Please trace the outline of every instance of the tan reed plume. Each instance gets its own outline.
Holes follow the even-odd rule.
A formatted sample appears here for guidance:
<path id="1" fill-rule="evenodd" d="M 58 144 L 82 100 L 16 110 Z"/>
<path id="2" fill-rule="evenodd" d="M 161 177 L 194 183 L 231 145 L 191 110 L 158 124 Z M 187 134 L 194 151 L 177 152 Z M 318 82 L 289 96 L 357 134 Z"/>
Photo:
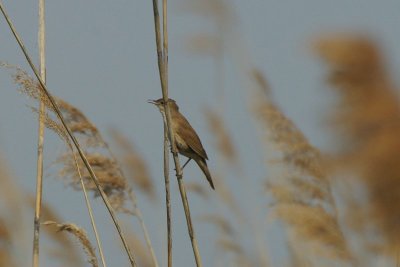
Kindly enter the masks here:
<path id="1" fill-rule="evenodd" d="M 95 250 L 90 241 L 88 237 L 86 231 L 74 224 L 69 223 L 65 223 L 61 224 L 53 221 L 46 221 L 42 224 L 48 226 L 52 226 L 56 228 L 58 232 L 64 231 L 69 233 L 75 237 L 79 242 L 81 244 L 84 251 L 87 257 L 87 261 L 94 267 L 98 267 L 98 264 L 95 252 Z"/>
<path id="2" fill-rule="evenodd" d="M 341 173 L 348 174 L 356 178 L 355 182 L 363 184 L 367 192 L 367 204 L 351 202 L 351 210 L 347 213 L 352 220 L 358 222 L 353 229 L 360 232 L 360 237 L 371 235 L 371 229 L 382 238 L 374 238 L 372 246 L 386 252 L 396 260 L 400 244 L 400 229 L 397 224 L 400 219 L 400 212 L 393 203 L 400 203 L 400 171 L 398 167 L 400 163 L 400 105 L 397 87 L 392 82 L 386 68 L 386 63 L 379 47 L 374 40 L 363 35 L 351 33 L 353 34 L 338 34 L 319 39 L 315 46 L 315 50 L 328 66 L 327 78 L 330 85 L 335 88 L 339 96 L 338 106 L 332 110 L 332 128 L 338 132 L 342 146 L 338 148 L 338 153 L 334 155 L 331 165 Z"/>
<path id="3" fill-rule="evenodd" d="M 118 151 L 117 156 L 121 157 L 122 166 L 126 167 L 126 170 L 128 170 L 128 178 L 132 181 L 133 185 L 143 191 L 149 198 L 154 199 L 156 198 L 155 191 L 155 187 L 148 167 L 142 155 L 137 151 L 132 142 L 128 140 L 129 139 L 116 129 L 112 129 L 111 132 L 113 139 L 118 146 Z"/>
<path id="4" fill-rule="evenodd" d="M 274 163 L 281 168 L 280 175 L 267 182 L 267 188 L 274 198 L 273 210 L 276 215 L 289 225 L 296 235 L 299 241 L 314 248 L 315 256 L 331 257 L 347 261 L 351 258 L 344 236 L 338 222 L 335 203 L 331 193 L 330 184 L 322 159 L 320 151 L 309 143 L 307 139 L 291 120 L 287 118 L 277 105 L 271 99 L 270 90 L 265 78 L 256 69 L 253 73 L 254 79 L 258 84 L 260 90 L 255 101 L 256 113 L 260 121 L 265 127 L 267 131 L 265 140 L 267 140 L 268 144 L 272 143 L 278 153 L 278 158 Z"/>

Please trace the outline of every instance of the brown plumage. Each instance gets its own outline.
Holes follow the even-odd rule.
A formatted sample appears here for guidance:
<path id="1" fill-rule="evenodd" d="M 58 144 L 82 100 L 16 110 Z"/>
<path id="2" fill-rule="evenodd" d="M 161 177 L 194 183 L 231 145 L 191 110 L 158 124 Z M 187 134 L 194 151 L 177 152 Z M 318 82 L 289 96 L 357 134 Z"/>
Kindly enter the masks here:
<path id="1" fill-rule="evenodd" d="M 170 108 L 172 129 L 174 133 L 174 137 L 177 149 L 179 153 L 195 161 L 201 169 L 205 175 L 212 188 L 215 189 L 206 161 L 208 158 L 207 154 L 203 147 L 200 139 L 197 134 L 193 128 L 184 116 L 179 112 L 179 108 L 175 101 L 169 98 L 168 103 Z M 149 100 L 149 103 L 156 105 L 159 109 L 163 117 L 165 124 L 166 120 L 164 109 L 164 100 L 161 98 L 157 100 Z"/>

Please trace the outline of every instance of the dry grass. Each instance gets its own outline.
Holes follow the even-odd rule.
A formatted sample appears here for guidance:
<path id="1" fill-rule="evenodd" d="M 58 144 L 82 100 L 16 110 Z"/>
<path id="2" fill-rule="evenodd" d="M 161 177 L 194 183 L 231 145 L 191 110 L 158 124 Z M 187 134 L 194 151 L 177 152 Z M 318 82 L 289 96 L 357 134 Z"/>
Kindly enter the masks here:
<path id="1" fill-rule="evenodd" d="M 83 249 L 87 257 L 87 262 L 91 264 L 91 266 L 96 267 L 98 267 L 98 262 L 96 257 L 95 250 L 91 243 L 90 242 L 86 232 L 81 228 L 74 224 L 68 223 L 60 224 L 53 221 L 46 221 L 42 224 L 47 226 L 54 227 L 58 232 L 62 232 L 64 231 L 70 234 L 76 238 L 79 242 Z"/>
<path id="2" fill-rule="evenodd" d="M 149 198 L 154 200 L 156 198 L 155 191 L 155 187 L 146 162 L 143 157 L 135 148 L 132 142 L 129 141 L 127 137 L 115 129 L 112 129 L 111 133 L 114 140 L 118 147 L 119 156 L 123 165 L 127 168 L 128 177 L 132 182 L 133 185 L 145 193 Z"/>
<path id="3" fill-rule="evenodd" d="M 320 151 L 311 145 L 306 138 L 291 120 L 286 117 L 276 104 L 269 98 L 259 95 L 255 103 L 257 107 L 255 111 L 259 119 L 265 126 L 267 130 L 266 141 L 273 144 L 279 156 L 274 162 L 281 167 L 280 174 L 267 182 L 267 188 L 275 200 L 273 206 L 276 215 L 289 225 L 299 239 L 298 240 L 314 248 L 315 256 L 331 257 L 347 261 L 351 257 L 337 217 L 335 204 L 331 193 L 329 180 L 324 167 Z M 258 71 L 254 71 L 254 76 L 259 85 L 261 93 L 269 92 L 267 84 Z"/>
<path id="4" fill-rule="evenodd" d="M 339 134 L 342 146 L 332 162 L 333 167 L 358 178 L 367 190 L 368 204 L 364 204 L 349 212 L 355 221 L 361 222 L 363 226 L 355 228 L 362 231 L 372 226 L 382 239 L 376 238 L 375 245 L 386 251 L 390 251 L 394 258 L 398 252 L 400 233 L 398 225 L 400 218 L 400 212 L 393 203 L 400 203 L 400 171 L 398 167 L 400 163 L 400 106 L 396 88 L 392 83 L 385 67 L 385 61 L 374 41 L 363 36 L 355 35 L 340 35 L 327 38 L 323 38 L 316 43 L 316 51 L 328 66 L 328 81 L 337 91 L 340 98 L 337 108 L 332 111 L 333 121 L 333 127 Z"/>
<path id="5" fill-rule="evenodd" d="M 213 252 L 223 265 L 243 267 L 270 266 L 269 259 L 262 260 L 268 249 L 277 250 L 271 240 L 266 240 L 268 247 L 257 247 L 256 243 L 266 235 L 267 221 L 252 223 L 251 211 L 267 213 L 268 218 L 278 218 L 287 232 L 287 248 L 289 266 L 356 266 L 373 265 L 363 258 L 382 256 L 399 265 L 400 215 L 397 205 L 400 201 L 400 138 L 400 108 L 396 85 L 391 81 L 380 49 L 374 41 L 364 36 L 351 34 L 322 38 L 315 43 L 314 49 L 327 65 L 327 80 L 330 86 L 335 88 L 340 102 L 331 112 L 332 130 L 338 133 L 338 152 L 326 156 L 308 140 L 292 120 L 286 116 L 272 98 L 273 91 L 264 75 L 257 69 L 252 69 L 250 80 L 258 89 L 256 97 L 252 103 L 259 124 L 263 127 L 265 151 L 269 159 L 267 163 L 270 175 L 265 183 L 268 195 L 260 194 L 258 198 L 248 195 L 241 186 L 237 192 L 231 189 L 221 174 L 225 171 L 218 165 L 215 179 L 217 190 L 214 196 L 203 184 L 191 183 L 186 184 L 187 191 L 198 195 L 207 206 L 207 212 L 201 216 L 196 216 L 196 220 L 215 226 L 215 235 L 206 244 L 215 246 Z M 134 190 L 140 190 L 151 200 L 157 199 L 157 193 L 146 158 L 129 139 L 116 130 L 111 132 L 118 149 L 117 158 L 97 128 L 81 110 L 61 99 L 55 98 L 68 126 L 83 145 L 87 158 L 112 205 L 118 212 L 136 216 L 143 230 L 145 243 L 131 231 L 129 239 L 141 266 L 158 266 L 157 261 Z M 189 1 L 182 6 L 194 14 L 203 16 L 215 23 L 215 32 L 196 35 L 189 40 L 188 46 L 191 53 L 211 56 L 217 60 L 224 57 L 224 48 L 232 48 L 232 61 L 237 64 L 245 53 L 233 44 L 237 39 L 233 36 L 235 15 L 228 2 L 223 0 Z M 21 189 L 14 185 L 5 163 L 0 159 L 0 194 L 2 201 L 0 212 L 0 266 L 17 266 L 19 262 L 14 256 L 21 251 L 15 244 L 16 235 L 21 229 L 23 205 L 32 205 L 32 199 L 21 201 Z M 45 229 L 59 245 L 51 253 L 71 267 L 80 265 L 76 245 L 61 232 L 66 232 L 77 238 L 92 266 L 98 266 L 95 252 L 84 230 L 73 224 L 58 224 L 62 219 L 45 203 L 42 217 L 47 220 Z M 70 138 L 56 116 L 54 108 L 36 81 L 20 68 L 1 63 L 0 66 L 14 70 L 14 82 L 19 85 L 19 91 L 31 99 L 43 101 L 47 112 L 42 113 L 46 127 L 53 131 L 72 149 Z M 214 138 L 214 146 L 231 168 L 245 163 L 239 157 L 223 114 L 206 108 L 205 115 L 209 129 Z M 73 149 L 60 156 L 57 161 L 62 179 L 76 190 L 81 190 L 79 170 L 86 188 L 97 198 L 98 191 L 82 161 L 75 163 L 74 158 L 78 158 Z M 163 51 L 159 40 L 158 47 L 161 79 L 164 96 L 168 90 L 167 45 L 165 38 Z M 185 193 L 181 193 L 187 216 L 189 233 L 198 265 L 201 266 L 197 244 L 193 231 Z M 249 198 L 261 201 L 243 207 L 239 199 Z M 245 76 L 251 63 L 248 58 L 239 68 Z M 345 189 L 333 185 L 342 183 L 342 175 L 352 185 Z M 174 154 L 179 184 L 182 179 L 178 157 Z M 223 83 L 224 59 L 216 75 Z M 356 254 L 358 243 L 365 247 L 363 253 Z M 154 204 L 152 212 L 161 213 Z M 38 109 L 31 107 L 34 113 L 39 114 Z M 267 209 L 264 203 L 271 200 Z M 358 233 L 353 235 L 343 229 Z"/>

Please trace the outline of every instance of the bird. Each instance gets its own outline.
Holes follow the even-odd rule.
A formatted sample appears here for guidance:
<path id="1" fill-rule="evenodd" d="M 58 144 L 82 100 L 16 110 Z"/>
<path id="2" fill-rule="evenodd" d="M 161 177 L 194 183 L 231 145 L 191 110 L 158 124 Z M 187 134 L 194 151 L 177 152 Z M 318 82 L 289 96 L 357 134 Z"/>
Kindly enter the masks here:
<path id="1" fill-rule="evenodd" d="M 174 135 L 174 138 L 177 149 L 180 154 L 188 158 L 188 161 L 183 165 L 182 170 L 191 159 L 192 159 L 196 162 L 206 177 L 212 189 L 216 190 L 209 170 L 207 164 L 208 156 L 203 146 L 199 137 L 196 132 L 185 117 L 180 113 L 179 108 L 174 99 L 168 99 L 168 104 L 171 116 L 171 124 Z M 159 110 L 162 115 L 164 122 L 166 126 L 166 116 L 164 108 L 164 100 L 165 99 L 161 98 L 156 100 L 148 100 L 148 103 L 154 104 Z"/>

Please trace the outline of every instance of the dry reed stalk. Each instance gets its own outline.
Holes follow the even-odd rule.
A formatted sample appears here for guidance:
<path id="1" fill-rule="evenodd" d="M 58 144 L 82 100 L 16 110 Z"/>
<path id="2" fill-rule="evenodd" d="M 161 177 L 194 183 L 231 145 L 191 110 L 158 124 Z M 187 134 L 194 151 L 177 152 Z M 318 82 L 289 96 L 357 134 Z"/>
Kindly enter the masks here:
<path id="1" fill-rule="evenodd" d="M 119 152 L 118 154 L 121 161 L 128 171 L 128 176 L 135 186 L 144 192 L 149 198 L 154 200 L 156 198 L 155 191 L 155 187 L 146 162 L 142 156 L 135 148 L 132 142 L 129 141 L 127 137 L 117 130 L 112 128 L 111 133 L 113 139 L 118 146 Z"/>
<path id="2" fill-rule="evenodd" d="M 374 41 L 364 36 L 354 34 L 350 35 L 339 35 L 323 38 L 316 44 L 316 50 L 321 57 L 328 65 L 328 82 L 339 91 L 339 106 L 332 112 L 334 121 L 334 129 L 339 132 L 343 146 L 339 151 L 332 162 L 334 170 L 340 170 L 345 173 L 349 173 L 365 186 L 367 192 L 368 204 L 363 203 L 362 207 L 350 212 L 351 216 L 358 216 L 359 226 L 353 230 L 359 231 L 362 237 L 372 234 L 370 229 L 382 239 L 374 238 L 373 246 L 380 249 L 384 253 L 388 252 L 392 258 L 396 260 L 400 243 L 400 231 L 398 224 L 400 217 L 400 212 L 393 203 L 399 203 L 400 199 L 400 172 L 398 167 L 400 163 L 400 142 L 398 137 L 400 133 L 400 104 L 396 87 L 392 83 L 385 67 L 385 61 Z M 365 232 L 368 228 L 370 232 Z"/>
<path id="3" fill-rule="evenodd" d="M 7 23 L 27 61 L 34 73 L 40 85 L 40 90 L 39 91 L 45 95 L 47 100 L 50 102 L 52 107 L 58 118 L 68 134 L 68 135 L 78 152 L 80 157 L 83 161 L 86 167 L 89 172 L 91 177 L 95 183 L 98 190 L 106 207 L 113 221 L 122 242 L 131 264 L 134 267 L 136 266 L 136 264 L 132 254 L 127 244 L 120 227 L 118 220 L 115 215 L 115 213 L 109 202 L 107 197 L 100 185 L 95 174 L 87 160 L 82 150 L 80 145 L 68 126 L 53 96 L 49 92 L 46 85 L 41 78 L 28 53 L 25 47 L 14 26 L 4 8 L 2 3 L 0 1 L 0 8 L 3 15 L 7 22 Z"/>
<path id="4" fill-rule="evenodd" d="M 88 237 L 86 232 L 81 228 L 74 224 L 68 223 L 60 224 L 53 221 L 46 221 L 42 224 L 48 226 L 54 226 L 57 230 L 59 232 L 65 231 L 73 235 L 79 242 L 81 244 L 84 251 L 87 257 L 87 261 L 94 267 L 98 267 L 98 264 L 95 252 L 95 250 L 90 241 Z"/>
<path id="5" fill-rule="evenodd" d="M 169 140 L 171 145 L 171 152 L 172 152 L 175 165 L 176 175 L 183 205 L 188 228 L 189 235 L 191 242 L 197 267 L 202 266 L 201 259 L 195 234 L 191 218 L 189 205 L 183 181 L 183 176 L 180 164 L 177 150 L 171 125 L 171 118 L 170 109 L 168 103 L 168 34 L 166 22 L 167 22 L 167 1 L 163 0 L 163 48 L 162 50 L 161 43 L 160 18 L 158 8 L 158 0 L 153 0 L 153 7 L 155 27 L 156 44 L 158 60 L 158 66 L 162 93 L 164 101 L 164 107 Z M 173 254 L 170 251 L 168 255 Z"/>
<path id="6" fill-rule="evenodd" d="M 255 113 L 268 130 L 267 140 L 275 146 L 280 155 L 278 162 L 284 171 L 279 178 L 268 182 L 268 188 L 275 200 L 274 206 L 275 214 L 290 226 L 298 238 L 304 241 L 313 248 L 318 248 L 319 256 L 331 257 L 345 261 L 352 260 L 344 237 L 339 225 L 335 205 L 330 188 L 330 183 L 319 150 L 312 146 L 292 121 L 285 116 L 278 106 L 274 104 L 270 98 L 265 97 L 265 93 L 270 94 L 267 82 L 258 71 L 254 71 L 253 76 L 263 94 L 257 97 Z M 317 251 L 313 249 L 309 251 Z"/>
<path id="7" fill-rule="evenodd" d="M 164 136 L 163 155 L 164 176 L 166 196 L 165 195 L 166 201 L 166 210 L 167 216 L 166 214 L 167 226 L 167 239 L 168 267 L 172 267 L 172 222 L 171 224 L 172 214 L 170 196 L 170 189 L 169 166 L 169 162 L 168 139 L 168 130 L 165 124 L 163 128 L 164 132 Z"/>
<path id="8" fill-rule="evenodd" d="M 36 191 L 36 201 L 34 219 L 34 228 L 32 266 L 37 267 L 39 266 L 39 244 L 40 230 L 41 208 L 42 197 L 43 177 L 43 160 L 44 138 L 44 119 L 42 115 L 45 111 L 45 104 L 40 101 L 40 109 L 39 117 L 38 138 L 37 161 Z M 39 69 L 40 71 L 40 75 L 43 81 L 46 82 L 45 50 L 45 0 L 39 0 L 39 30 L 38 37 L 40 65 Z"/>

